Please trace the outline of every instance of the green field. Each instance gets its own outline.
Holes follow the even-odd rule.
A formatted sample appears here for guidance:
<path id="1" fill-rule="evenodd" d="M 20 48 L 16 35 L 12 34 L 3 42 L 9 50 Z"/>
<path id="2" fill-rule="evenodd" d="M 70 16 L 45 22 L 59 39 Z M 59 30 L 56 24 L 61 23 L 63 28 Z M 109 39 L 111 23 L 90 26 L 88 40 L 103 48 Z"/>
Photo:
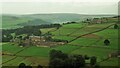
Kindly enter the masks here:
<path id="1" fill-rule="evenodd" d="M 3 62 L 2 60 L 4 66 L 13 65 L 11 66 L 17 65 L 22 62 L 26 63 L 28 65 L 32 65 L 34 66 L 39 64 L 44 65 L 48 65 L 49 61 L 49 54 L 50 50 L 54 49 L 59 50 L 70 55 L 76 54 L 83 55 L 88 55 L 89 57 L 94 56 L 98 57 L 97 58 L 97 63 L 101 65 L 99 66 L 109 66 L 113 65 L 117 66 L 117 58 L 111 58 L 107 60 L 103 61 L 105 59 L 107 59 L 109 54 L 117 51 L 118 47 L 118 30 L 113 28 L 113 26 L 110 27 L 103 30 L 100 30 L 112 24 L 114 23 L 97 24 L 91 24 L 91 25 L 83 23 L 76 23 L 74 24 L 69 24 L 63 25 L 57 30 L 54 28 L 49 28 L 51 29 L 45 28 L 47 29 L 41 29 L 42 33 L 44 34 L 48 32 L 49 30 L 52 35 L 52 38 L 55 39 L 67 40 L 70 41 L 68 44 L 62 45 L 51 47 L 39 47 L 35 46 L 23 47 L 19 47 L 19 46 L 9 42 L 7 43 L 2 44 L 2 52 L 6 54 L 6 55 L 3 56 Z M 104 42 L 105 39 L 109 39 L 110 40 L 110 44 L 109 46 L 105 46 L 103 42 Z M 10 60 L 11 60 L 12 61 L 7 62 L 5 61 Z M 15 58 L 14 60 L 13 60 L 10 59 Z M 93 32 L 95 31 L 97 31 L 97 32 Z M 89 34 L 86 33 L 90 33 L 91 34 Z M 87 35 L 85 35 L 83 34 L 87 34 Z M 80 35 L 84 35 L 84 36 L 83 36 Z M 82 36 L 81 37 L 80 37 L 78 36 Z M 92 31 L 93 33 L 91 33 Z M 73 40 L 74 38 L 75 40 Z M 99 30 L 101 31 L 98 31 Z M 77 37 L 79 38 L 76 38 Z M 13 55 L 14 54 L 16 55 Z M 11 55 L 13 56 L 10 56 Z M 4 63 L 5 62 L 7 63 Z"/>
<path id="2" fill-rule="evenodd" d="M 22 26 L 16 24 L 19 24 L 27 22 L 30 20 L 33 20 L 30 18 L 19 17 L 9 16 L 2 16 L 2 28 L 4 29 L 8 29 L 22 27 Z M 8 24 L 8 22 L 9 22 L 9 23 Z"/>

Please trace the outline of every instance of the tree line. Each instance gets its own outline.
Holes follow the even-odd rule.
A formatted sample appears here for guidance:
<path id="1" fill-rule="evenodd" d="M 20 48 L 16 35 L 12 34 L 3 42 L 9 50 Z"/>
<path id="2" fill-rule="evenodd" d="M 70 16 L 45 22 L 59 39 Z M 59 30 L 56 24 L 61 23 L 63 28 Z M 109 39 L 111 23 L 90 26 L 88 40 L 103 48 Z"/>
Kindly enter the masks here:
<path id="1" fill-rule="evenodd" d="M 97 60 L 97 57 L 94 56 L 90 57 L 86 55 L 85 56 L 79 55 L 69 55 L 65 53 L 63 53 L 63 52 L 59 50 L 53 50 L 55 49 L 51 50 L 49 56 L 50 54 L 49 58 L 50 56 L 49 64 L 49 68 L 86 68 L 86 64 L 85 60 L 89 60 L 90 58 L 90 65 L 92 68 L 96 68 L 97 67 L 98 68 L 98 65 L 96 64 Z"/>
<path id="2" fill-rule="evenodd" d="M 11 33 L 15 33 L 16 37 L 18 35 L 25 34 L 29 35 L 30 37 L 30 35 L 41 36 L 42 33 L 41 33 L 40 29 L 45 28 L 57 28 L 57 29 L 62 26 L 59 24 L 47 24 L 45 25 L 31 26 L 25 26 L 21 28 L 13 29 L 1 29 L 2 37 L 2 42 L 8 42 L 13 38 L 11 34 Z"/>

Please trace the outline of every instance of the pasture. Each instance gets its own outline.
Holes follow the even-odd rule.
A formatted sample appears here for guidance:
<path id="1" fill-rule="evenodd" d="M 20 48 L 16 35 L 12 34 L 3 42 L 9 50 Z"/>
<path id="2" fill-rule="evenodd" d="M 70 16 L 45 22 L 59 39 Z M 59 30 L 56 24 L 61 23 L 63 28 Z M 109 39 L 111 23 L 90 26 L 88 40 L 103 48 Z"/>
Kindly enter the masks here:
<path id="1" fill-rule="evenodd" d="M 116 60 L 118 59 L 116 58 L 111 58 L 107 60 L 103 61 L 104 59 L 108 58 L 108 56 L 109 54 L 117 51 L 118 47 L 118 31 L 117 29 L 113 29 L 113 26 L 110 27 L 103 30 L 102 30 L 99 29 L 102 29 L 114 23 L 98 24 L 94 24 L 90 25 L 86 24 L 74 23 L 76 24 L 70 24 L 64 25 L 57 30 L 54 29 L 56 28 L 46 29 L 41 29 L 42 33 L 48 33 L 46 32 L 51 31 L 50 33 L 54 36 L 51 37 L 55 39 L 67 40 L 72 42 L 62 45 L 51 47 L 40 47 L 34 46 L 24 47 L 20 47 L 17 45 L 10 43 L 2 44 L 2 52 L 7 54 L 3 56 L 3 62 L 2 60 L 4 66 L 11 65 L 17 65 L 21 62 L 23 62 L 27 64 L 27 65 L 31 65 L 35 66 L 39 64 L 44 65 L 44 66 L 48 65 L 49 61 L 49 53 L 51 49 L 61 50 L 62 51 L 70 55 L 76 54 L 83 55 L 88 55 L 89 57 L 94 56 L 98 57 L 97 58 L 97 63 L 103 66 L 112 65 L 110 64 L 118 65 Z M 110 44 L 109 46 L 105 46 L 103 42 L 104 42 L 105 39 L 109 39 L 110 40 Z M 8 62 L 5 61 L 9 60 L 13 58 L 15 58 L 15 59 Z M 86 33 L 92 33 L 88 35 L 82 36 L 81 35 L 88 34 Z M 78 38 L 72 41 L 71 40 L 75 38 L 76 38 L 77 36 Z M 93 31 L 97 31 L 95 30 L 100 30 L 100 31 L 96 32 Z M 94 32 L 95 33 L 93 33 L 90 32 Z M 11 55 L 13 56 L 8 56 Z M 81 36 L 80 38 L 79 36 Z M 4 63 L 5 62 L 7 63 Z"/>

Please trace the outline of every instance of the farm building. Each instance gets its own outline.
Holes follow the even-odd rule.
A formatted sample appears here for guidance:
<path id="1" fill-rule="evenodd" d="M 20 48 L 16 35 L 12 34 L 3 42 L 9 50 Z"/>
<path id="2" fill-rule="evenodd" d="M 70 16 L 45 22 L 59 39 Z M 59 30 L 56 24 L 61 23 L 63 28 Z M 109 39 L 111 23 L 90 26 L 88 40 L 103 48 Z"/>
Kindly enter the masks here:
<path id="1" fill-rule="evenodd" d="M 66 42 L 57 42 L 47 41 L 45 37 L 43 36 L 30 36 L 30 38 L 29 38 L 32 45 L 41 46 L 51 46 L 64 44 Z"/>
<path id="2" fill-rule="evenodd" d="M 22 40 L 23 46 L 35 45 L 39 47 L 39 46 L 42 47 L 40 46 L 46 47 L 44 46 L 49 46 L 62 45 L 66 43 L 67 42 L 59 42 L 47 41 L 45 37 L 43 36 L 29 36 L 29 38 L 28 39 Z M 18 38 L 16 41 L 16 39 L 12 42 L 17 43 L 18 43 Z"/>
<path id="3" fill-rule="evenodd" d="M 91 24 L 97 24 L 106 23 L 107 22 L 107 18 L 94 18 L 88 21 L 87 22 Z"/>
<path id="4" fill-rule="evenodd" d="M 120 57 L 120 52 L 118 51 L 119 52 L 114 52 L 109 54 L 109 56 L 108 54 L 109 58 L 116 57 Z"/>

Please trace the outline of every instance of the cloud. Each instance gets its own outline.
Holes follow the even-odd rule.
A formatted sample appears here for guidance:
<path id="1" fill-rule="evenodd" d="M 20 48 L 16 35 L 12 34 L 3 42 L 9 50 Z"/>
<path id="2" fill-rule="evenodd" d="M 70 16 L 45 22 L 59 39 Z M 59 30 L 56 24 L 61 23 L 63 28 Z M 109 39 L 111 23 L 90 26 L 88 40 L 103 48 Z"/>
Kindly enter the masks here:
<path id="1" fill-rule="evenodd" d="M 75 13 L 84 14 L 82 13 L 87 14 L 117 14 L 117 7 L 118 9 L 117 3 L 109 2 L 6 2 L 2 3 L 2 9 L 3 13 L 12 14 L 21 14 L 36 13 Z"/>

